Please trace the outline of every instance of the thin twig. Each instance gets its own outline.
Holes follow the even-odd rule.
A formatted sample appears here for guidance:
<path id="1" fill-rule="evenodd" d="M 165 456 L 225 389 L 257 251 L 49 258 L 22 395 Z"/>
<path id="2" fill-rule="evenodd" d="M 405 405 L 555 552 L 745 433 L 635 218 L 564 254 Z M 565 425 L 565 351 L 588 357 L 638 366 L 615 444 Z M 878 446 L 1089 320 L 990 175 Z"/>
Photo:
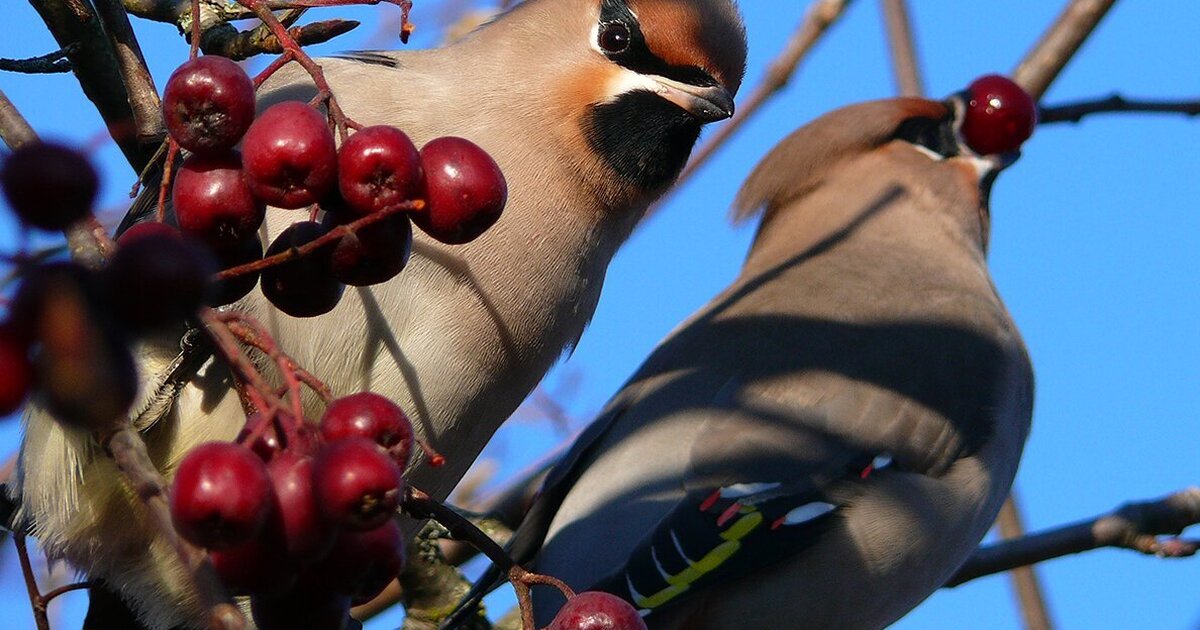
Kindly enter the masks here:
<path id="1" fill-rule="evenodd" d="M 28 595 L 32 608 L 35 624 L 38 630 L 50 630 L 50 627 L 45 604 L 39 592 L 26 544 L 26 538 L 24 532 L 13 532 L 13 538 L 16 548 L 23 577 L 25 581 Z"/>
<path id="2" fill-rule="evenodd" d="M 1187 557 L 1196 554 L 1200 542 L 1175 539 L 1160 540 L 1159 536 L 1179 536 L 1187 528 L 1200 524 L 1200 487 L 1193 487 L 1157 500 L 1127 503 L 1108 514 L 1092 519 L 980 548 L 945 586 L 952 587 L 977 578 L 1052 559 L 1106 547 L 1129 549 L 1144 554 L 1168 558 Z"/>
<path id="3" fill-rule="evenodd" d="M 901 96 L 919 97 L 925 94 L 911 26 L 911 22 L 905 0 L 882 0 L 887 35 L 890 47 L 894 73 L 897 82 L 898 92 Z"/>
<path id="4" fill-rule="evenodd" d="M 71 61 L 67 58 L 71 51 L 68 47 L 53 52 L 25 59 L 10 59 L 0 58 L 0 71 L 7 71 L 28 74 L 43 74 L 71 72 L 72 68 Z"/>
<path id="5" fill-rule="evenodd" d="M 787 85 L 799 67 L 801 62 L 844 11 L 850 0 L 815 0 L 780 54 L 769 64 L 763 80 L 745 100 L 737 105 L 737 112 L 731 119 L 721 126 L 696 150 L 678 178 L 675 186 L 648 209 L 643 222 L 666 204 L 673 195 L 722 146 L 775 95 Z"/>
<path id="6" fill-rule="evenodd" d="M 447 529 L 454 538 L 471 543 L 495 565 L 507 574 L 516 591 L 526 628 L 533 629 L 532 608 L 529 592 L 531 585 L 553 586 L 569 598 L 574 596 L 574 591 L 558 578 L 529 572 L 520 566 L 496 543 L 466 518 L 437 501 L 419 489 L 407 485 L 400 509 L 405 513 L 417 519 L 432 519 Z"/>
<path id="7" fill-rule="evenodd" d="M 1050 630 L 1054 627 L 1040 582 L 1032 566 L 1020 566 L 1012 569 L 1009 573 L 1017 598 L 1018 607 L 1027 630 Z M 996 524 L 1002 537 L 1007 540 L 1017 539 L 1024 536 L 1026 532 L 1023 520 L 1016 502 L 1015 488 L 1003 505 Z"/>
<path id="8" fill-rule="evenodd" d="M 1100 113 L 1167 113 L 1182 114 L 1189 117 L 1200 115 L 1200 100 L 1170 101 L 1153 101 L 1129 100 L 1117 93 L 1106 98 L 1068 103 L 1040 109 L 1038 123 L 1043 124 L 1060 123 L 1064 122 L 1077 123 L 1087 116 Z"/>
<path id="9" fill-rule="evenodd" d="M 207 308 L 201 312 L 201 318 L 220 355 L 233 370 L 238 381 L 248 385 L 242 391 L 250 398 L 250 402 L 259 410 L 265 410 L 273 408 L 286 408 L 285 404 L 275 393 L 254 365 L 240 349 L 237 338 L 221 320 L 216 311 Z"/>
<path id="10" fill-rule="evenodd" d="M 290 248 L 278 254 L 242 265 L 226 269 L 216 274 L 215 280 L 219 281 L 257 272 L 306 255 L 318 249 L 333 243 L 369 225 L 380 221 L 397 213 L 421 211 L 425 206 L 424 200 L 414 200 L 381 210 L 332 229 L 319 237 L 299 247 Z"/>
<path id="11" fill-rule="evenodd" d="M 1117 0 L 1071 0 L 1054 23 L 1012 73 L 1013 80 L 1023 87 L 1037 102 L 1041 99 L 1051 84 Z"/>

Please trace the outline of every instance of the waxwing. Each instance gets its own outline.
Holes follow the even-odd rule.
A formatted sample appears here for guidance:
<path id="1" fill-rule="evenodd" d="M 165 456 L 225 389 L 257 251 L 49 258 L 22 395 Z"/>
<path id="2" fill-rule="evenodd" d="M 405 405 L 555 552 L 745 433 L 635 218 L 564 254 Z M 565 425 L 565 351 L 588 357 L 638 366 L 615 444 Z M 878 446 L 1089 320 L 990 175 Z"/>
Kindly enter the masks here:
<path id="1" fill-rule="evenodd" d="M 410 482 L 440 499 L 448 494 L 495 431 L 560 356 L 575 344 L 595 309 L 608 262 L 648 206 L 675 180 L 704 124 L 729 117 L 745 66 L 746 42 L 733 0 L 527 0 L 454 44 L 428 51 L 352 53 L 320 62 L 345 114 L 364 125 L 389 124 L 404 130 L 418 146 L 445 134 L 465 137 L 488 151 L 505 173 L 510 197 L 499 223 L 467 245 L 447 246 L 419 234 L 407 269 L 385 285 L 348 290 L 334 311 L 311 319 L 295 319 L 272 308 L 257 290 L 235 306 L 263 321 L 282 348 L 341 395 L 369 389 L 396 400 L 410 416 L 417 431 L 447 458 L 444 467 L 432 470 L 417 459 L 407 475 Z M 85 573 L 115 585 L 153 630 L 194 621 L 190 595 L 183 590 L 172 551 L 136 523 L 144 515 L 90 435 L 60 426 L 35 409 L 28 416 L 15 490 L 22 502 L 21 516 L 52 558 L 64 558 Z M 224 368 L 209 361 L 174 397 L 155 397 L 158 380 L 179 352 L 178 338 L 139 348 L 138 357 L 147 387 L 134 411 L 156 463 L 168 476 L 187 450 L 203 441 L 233 439 L 245 420 Z M 314 89 L 304 72 L 289 66 L 265 85 L 259 102 L 310 98 Z M 264 230 L 272 238 L 306 213 L 270 208 Z M 313 398 L 305 411 L 319 417 L 321 403 Z"/>
<path id="2" fill-rule="evenodd" d="M 562 578 L 575 590 L 604 590 L 621 596 L 638 608 L 651 628 L 880 628 L 900 618 L 945 582 L 983 538 L 1009 491 L 1029 428 L 1033 395 L 1032 371 L 1025 347 L 989 276 L 985 261 L 988 227 L 987 192 L 995 172 L 1013 156 L 976 157 L 957 138 L 959 102 L 895 99 L 850 106 L 819 118 L 784 140 L 759 164 L 735 200 L 737 219 L 763 214 L 748 258 L 734 283 L 665 339 L 553 470 L 510 546 L 513 557 L 538 572 Z M 539 627 L 549 621 L 563 601 L 551 588 L 532 592 Z"/>

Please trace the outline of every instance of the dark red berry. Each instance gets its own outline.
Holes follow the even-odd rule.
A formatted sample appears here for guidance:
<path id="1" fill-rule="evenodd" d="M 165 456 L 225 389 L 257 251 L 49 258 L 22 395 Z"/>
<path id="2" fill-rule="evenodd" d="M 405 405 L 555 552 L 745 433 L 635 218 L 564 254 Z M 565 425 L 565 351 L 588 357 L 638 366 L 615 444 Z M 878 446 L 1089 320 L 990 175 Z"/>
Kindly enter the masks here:
<path id="1" fill-rule="evenodd" d="M 986 75 L 974 81 L 967 89 L 968 98 L 967 107 L 961 130 L 962 135 L 968 146 L 978 154 L 985 155 L 1016 151 L 1032 134 L 1037 121 L 1037 106 L 1032 97 L 1013 81 L 1000 75 Z"/>
<path id="2" fill-rule="evenodd" d="M 401 472 L 395 463 L 378 445 L 364 438 L 353 437 L 324 445 L 315 458 L 313 474 L 315 495 L 324 515 L 332 522 L 352 530 L 363 531 L 378 527 L 389 519 L 399 503 L 402 483 Z"/>
<path id="3" fill-rule="evenodd" d="M 247 419 L 244 427 L 235 440 L 253 451 L 265 462 L 270 462 L 277 454 L 286 450 L 298 455 L 310 455 L 315 451 L 320 440 L 319 434 L 313 426 L 304 422 L 297 422 L 286 412 L 278 411 L 275 420 L 271 420 L 272 426 L 259 428 L 263 423 L 268 422 L 267 417 L 260 413 L 251 414 Z M 285 432 L 286 443 L 278 437 L 277 426 Z M 248 439 L 252 433 L 258 436 L 253 440 Z M 292 430 L 288 431 L 290 425 Z"/>
<path id="4" fill-rule="evenodd" d="M 231 594 L 238 596 L 257 594 L 282 594 L 295 585 L 298 574 L 295 565 L 289 561 L 281 540 L 264 531 L 241 544 L 225 549 L 210 551 L 210 558 L 217 575 Z"/>
<path id="5" fill-rule="evenodd" d="M 295 562 L 305 564 L 318 560 L 327 554 L 334 541 L 335 530 L 320 514 L 313 492 L 312 459 L 290 451 L 282 451 L 266 466 L 273 485 L 276 501 L 275 517 L 268 531 L 286 547 L 288 557 Z"/>
<path id="6" fill-rule="evenodd" d="M 357 216 L 364 216 L 423 196 L 424 178 L 420 154 L 406 134 L 393 127 L 380 125 L 363 128 L 349 137 L 338 151 L 338 179 L 341 195 Z"/>
<path id="7" fill-rule="evenodd" d="M 333 276 L 330 259 L 333 248 L 332 243 L 307 254 L 265 269 L 261 275 L 261 286 L 263 294 L 279 310 L 294 317 L 313 317 L 331 311 L 340 300 L 345 286 Z M 315 222 L 305 221 L 295 223 L 282 232 L 268 248 L 266 255 L 268 257 L 302 246 L 325 234 L 325 229 Z"/>
<path id="8" fill-rule="evenodd" d="M 270 514 L 272 499 L 272 486 L 265 466 L 260 458 L 244 446 L 223 442 L 209 442 L 195 447 L 182 460 L 175 475 L 170 495 L 170 505 L 173 520 L 181 536 L 193 543 L 209 549 L 227 549 L 248 541 L 257 534 Z"/>
<path id="9" fill-rule="evenodd" d="M 265 205 L 252 195 L 241 170 L 242 158 L 235 150 L 211 156 L 192 155 L 184 161 L 175 177 L 172 199 L 179 226 L 184 233 L 191 234 L 210 244 L 216 250 L 221 250 L 254 236 L 265 216 Z"/>
<path id="10" fill-rule="evenodd" d="M 225 270 L 261 260 L 263 253 L 262 243 L 256 234 L 247 238 L 214 250 L 219 268 Z M 260 272 L 255 271 L 215 282 L 208 304 L 212 306 L 219 306 L 236 302 L 253 290 L 259 280 Z"/>
<path id="11" fill-rule="evenodd" d="M 116 237 L 116 244 L 120 247 L 125 247 L 146 237 L 154 236 L 157 237 L 178 237 L 180 233 L 178 229 L 167 224 L 155 221 L 146 221 L 148 222 L 138 223 L 133 225 Z"/>
<path id="12" fill-rule="evenodd" d="M 433 238 L 448 244 L 466 243 L 478 237 L 498 220 L 507 200 L 507 184 L 499 166 L 485 151 L 470 141 L 455 137 L 443 137 L 431 141 L 422 148 L 420 153 L 426 176 L 426 210 L 411 214 L 413 222 Z"/>
<path id="13" fill-rule="evenodd" d="M 22 337 L 16 329 L 6 323 L 0 325 L 0 415 L 7 415 L 17 410 L 27 397 L 33 381 L 33 367 L 28 354 L 29 340 Z"/>
<path id="14" fill-rule="evenodd" d="M 546 630 L 646 630 L 647 626 L 634 607 L 623 599 L 608 593 L 596 591 L 587 591 L 578 594 L 567 601 L 549 625 Z"/>
<path id="15" fill-rule="evenodd" d="M 363 532 L 344 530 L 339 533 L 332 549 L 326 557 L 311 568 L 305 579 L 317 587 L 352 596 L 356 605 L 374 598 L 400 573 L 405 561 L 405 545 L 399 526 L 394 519 L 390 519 L 381 526 Z"/>
<path id="16" fill-rule="evenodd" d="M 174 231 L 164 233 L 160 227 L 142 227 L 162 224 L 147 223 L 135 226 L 123 235 L 124 245 L 120 246 L 110 262 L 107 272 L 114 307 L 122 325 L 135 334 L 146 333 L 179 324 L 197 312 L 209 294 L 211 275 L 217 271 L 217 264 L 209 249 Z"/>
<path id="17" fill-rule="evenodd" d="M 218 56 L 203 56 L 188 61 L 179 66 L 168 79 L 163 96 L 163 110 L 168 132 L 183 148 L 196 153 L 214 153 L 232 148 L 242 137 L 254 119 L 255 109 L 254 86 L 247 74 L 234 61 Z"/>
<path id="18" fill-rule="evenodd" d="M 242 145 L 246 178 L 255 195 L 267 204 L 282 208 L 302 208 L 315 203 L 326 195 L 337 182 L 337 153 L 335 141 L 323 115 L 304 103 L 289 101 L 271 106 L 258 117 L 247 132 Z"/>
<path id="19" fill-rule="evenodd" d="M 124 334 L 114 322 L 105 284 L 97 274 L 72 263 L 53 263 L 35 268 L 26 278 L 14 303 L 23 330 L 29 331 L 33 341 L 36 391 L 41 403 L 57 420 L 76 427 L 94 431 L 106 430 L 124 421 L 138 390 L 137 372 Z"/>
<path id="20" fill-rule="evenodd" d="M 365 438 L 388 450 L 402 470 L 408 466 L 414 438 L 411 423 L 400 407 L 386 397 L 370 392 L 361 392 L 334 400 L 326 409 L 320 423 L 320 432 L 325 441 L 330 443 L 353 437 Z"/>
<path id="21" fill-rule="evenodd" d="M 19 147 L 7 157 L 0 172 L 0 182 L 9 204 L 23 223 L 46 230 L 61 230 L 86 216 L 89 212 L 98 192 L 99 180 L 96 172 L 89 160 L 80 153 L 63 145 L 47 142 L 36 142 Z"/>
<path id="22" fill-rule="evenodd" d="M 412 240 L 412 228 L 408 217 L 402 214 L 395 214 L 361 227 L 356 231 L 339 239 L 331 255 L 331 262 L 334 275 L 339 281 L 352 286 L 368 286 L 388 281 L 400 273 L 406 265 L 411 254 Z M 332 228 L 336 223 L 334 215 L 327 213 L 323 224 Z"/>

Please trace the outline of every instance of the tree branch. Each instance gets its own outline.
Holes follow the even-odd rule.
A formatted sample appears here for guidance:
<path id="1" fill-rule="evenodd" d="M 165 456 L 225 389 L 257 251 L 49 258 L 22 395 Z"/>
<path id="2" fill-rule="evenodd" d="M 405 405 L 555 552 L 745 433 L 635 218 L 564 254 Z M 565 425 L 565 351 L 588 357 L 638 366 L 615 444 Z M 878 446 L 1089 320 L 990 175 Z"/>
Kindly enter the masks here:
<path id="1" fill-rule="evenodd" d="M 0 71 L 7 71 L 28 74 L 42 74 L 70 72 L 72 68 L 70 60 L 67 58 L 73 47 L 67 47 L 43 55 L 22 59 L 10 59 L 0 58 Z"/>
<path id="2" fill-rule="evenodd" d="M 153 153 L 154 148 L 143 147 L 135 136 L 135 118 L 121 74 L 120 68 L 98 16 L 89 4 L 78 0 L 29 0 L 44 22 L 60 47 L 65 49 L 74 44 L 78 46 L 69 56 L 76 76 L 86 96 L 93 102 L 112 136 L 135 171 L 140 171 Z"/>
<path id="3" fill-rule="evenodd" d="M 1200 115 L 1200 100 L 1168 101 L 1147 101 L 1127 99 L 1119 94 L 1114 94 L 1106 98 L 1073 102 L 1051 107 L 1041 107 L 1039 114 L 1038 124 L 1063 123 L 1061 122 L 1077 123 L 1087 116 L 1100 113 L 1176 113 L 1191 117 Z"/>
<path id="4" fill-rule="evenodd" d="M 1040 101 L 1051 84 L 1117 0 L 1070 0 L 1068 5 L 1053 24 L 1012 73 L 1013 80 L 1023 87 L 1036 101 Z"/>
<path id="5" fill-rule="evenodd" d="M 1052 630 L 1053 624 L 1040 582 L 1032 566 L 1014 567 L 1009 573 L 1017 598 L 1017 602 L 1026 630 Z M 1027 532 L 1016 499 L 1016 492 L 1014 487 L 1004 504 L 998 516 L 996 524 L 1002 537 L 1007 540 L 1023 537 Z"/>
<path id="6" fill-rule="evenodd" d="M 93 0 L 106 32 L 110 38 L 113 51 L 120 74 L 127 93 L 134 121 L 134 134 L 143 149 L 160 144 L 166 134 L 160 98 L 125 10 L 120 0 Z"/>
<path id="7" fill-rule="evenodd" d="M 24 145 L 38 140 L 37 134 L 4 93 L 0 89 L 0 137 L 11 150 L 15 150 Z"/>
<path id="8" fill-rule="evenodd" d="M 917 57 L 910 19 L 905 0 L 882 0 L 887 34 L 891 52 L 891 57 L 899 95 L 918 97 L 925 93 Z"/>
<path id="9" fill-rule="evenodd" d="M 1186 528 L 1200 524 L 1200 487 L 1193 487 L 1157 500 L 1125 504 L 1108 514 L 1092 519 L 980 548 L 945 586 L 952 587 L 977 578 L 1060 557 L 1106 547 L 1122 548 L 1165 558 L 1179 558 L 1193 556 L 1200 547 L 1200 541 L 1172 539 L 1161 541 L 1158 536 L 1179 536 Z"/>

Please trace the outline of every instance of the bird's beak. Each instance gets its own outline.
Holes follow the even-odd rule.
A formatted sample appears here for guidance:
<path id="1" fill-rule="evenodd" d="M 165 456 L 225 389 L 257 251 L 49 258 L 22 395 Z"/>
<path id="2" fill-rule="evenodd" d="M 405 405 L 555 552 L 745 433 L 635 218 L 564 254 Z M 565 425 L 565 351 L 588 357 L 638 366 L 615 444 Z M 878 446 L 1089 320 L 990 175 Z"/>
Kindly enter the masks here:
<path id="1" fill-rule="evenodd" d="M 662 76 L 650 76 L 655 85 L 655 91 L 659 96 L 683 109 L 703 124 L 726 119 L 732 116 L 735 108 L 732 96 L 724 87 L 717 85 L 703 87 L 670 79 Z"/>

